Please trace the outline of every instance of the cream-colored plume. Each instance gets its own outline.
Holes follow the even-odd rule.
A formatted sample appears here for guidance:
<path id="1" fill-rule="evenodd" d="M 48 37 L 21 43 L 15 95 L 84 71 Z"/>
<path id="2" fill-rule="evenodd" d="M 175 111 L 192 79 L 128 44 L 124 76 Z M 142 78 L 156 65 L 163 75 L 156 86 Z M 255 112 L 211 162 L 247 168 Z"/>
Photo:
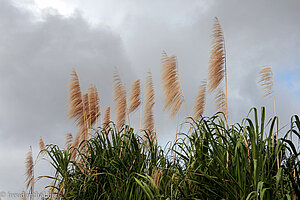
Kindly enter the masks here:
<path id="1" fill-rule="evenodd" d="M 25 175 L 26 179 L 25 181 L 26 185 L 26 189 L 28 189 L 30 186 L 30 192 L 33 193 L 34 187 L 34 164 L 33 162 L 32 149 L 30 145 L 30 149 L 28 153 L 27 154 L 25 163 L 26 169 Z"/>
<path id="2" fill-rule="evenodd" d="M 151 72 L 148 72 L 148 74 L 145 87 L 144 108 L 145 106 L 144 115 L 144 130 L 151 135 L 150 136 L 151 140 L 155 139 L 154 130 L 154 120 L 153 111 L 153 107 L 155 103 L 154 97 L 154 93 L 152 77 Z"/>
<path id="3" fill-rule="evenodd" d="M 128 108 L 128 114 L 135 111 L 140 105 L 141 103 L 141 96 L 140 92 L 141 94 L 140 85 L 140 80 L 136 80 L 132 85 L 131 88 L 129 100 L 130 104 Z"/>
<path id="4" fill-rule="evenodd" d="M 208 86 L 208 91 L 211 92 L 217 88 L 220 84 L 224 78 L 225 72 L 226 74 L 225 64 L 226 60 L 225 47 L 225 43 L 223 33 L 221 27 L 217 18 L 215 18 L 215 21 L 213 29 L 213 33 L 212 38 L 213 38 L 212 42 L 210 55 L 209 62 Z"/>
<path id="5" fill-rule="evenodd" d="M 96 123 L 97 119 L 100 115 L 100 108 L 99 101 L 100 101 L 96 87 L 93 84 L 88 90 L 88 98 L 89 106 L 88 112 L 89 110 L 88 116 L 88 120 L 90 124 L 88 125 L 91 127 Z"/>
<path id="6" fill-rule="evenodd" d="M 111 119 L 110 118 L 110 106 L 108 106 L 105 111 L 104 118 L 104 123 L 105 125 L 109 123 Z"/>
<path id="7" fill-rule="evenodd" d="M 116 103 L 116 109 L 115 107 L 116 113 L 116 126 L 117 130 L 121 130 L 120 129 L 126 122 L 126 110 L 127 106 L 126 99 L 126 90 L 124 86 L 121 81 L 120 77 L 117 71 L 115 71 L 113 75 L 114 87 L 114 100 Z"/>
<path id="8" fill-rule="evenodd" d="M 271 66 L 264 66 L 259 72 L 259 78 L 260 78 L 258 82 L 263 87 L 264 93 L 265 98 L 273 93 L 273 74 Z"/>
<path id="9" fill-rule="evenodd" d="M 41 151 L 45 149 L 45 144 L 42 138 L 43 137 L 40 137 L 39 142 L 39 146 Z"/>
<path id="10" fill-rule="evenodd" d="M 205 106 L 206 90 L 207 83 L 205 79 L 201 84 L 198 92 L 196 100 L 194 106 L 193 111 L 194 109 L 194 118 L 197 120 L 199 120 L 200 116 L 204 114 Z"/>
<path id="11" fill-rule="evenodd" d="M 226 107 L 225 99 L 225 95 L 222 88 L 218 88 L 218 91 L 217 91 L 215 99 L 217 107 L 218 112 L 226 113 L 225 112 L 225 105 Z"/>
<path id="12" fill-rule="evenodd" d="M 182 95 L 180 91 L 180 87 L 178 78 L 177 65 L 176 57 L 174 56 L 168 57 L 166 53 L 164 52 L 163 51 L 162 64 L 162 76 L 161 76 L 163 87 L 164 106 L 164 110 L 165 109 L 170 111 L 170 118 L 174 118 L 174 117 L 178 112 L 183 101 L 182 99 Z"/>
<path id="13" fill-rule="evenodd" d="M 79 80 L 77 73 L 73 70 L 71 77 L 69 88 L 69 103 L 70 105 L 68 114 L 69 118 L 74 118 L 75 124 L 78 126 L 82 126 L 84 121 L 83 118 L 84 118 L 83 113 L 82 94 L 81 92 Z"/>

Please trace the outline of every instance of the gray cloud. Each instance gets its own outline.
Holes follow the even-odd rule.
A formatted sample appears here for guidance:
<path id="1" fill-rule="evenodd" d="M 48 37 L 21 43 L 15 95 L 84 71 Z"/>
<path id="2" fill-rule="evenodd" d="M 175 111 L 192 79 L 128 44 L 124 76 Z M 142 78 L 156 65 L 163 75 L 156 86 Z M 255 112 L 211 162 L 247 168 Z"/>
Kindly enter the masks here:
<path id="1" fill-rule="evenodd" d="M 68 85 L 69 74 L 73 68 L 77 70 L 81 79 L 84 91 L 91 83 L 101 86 L 100 91 L 104 90 L 105 95 L 110 93 L 105 91 L 111 89 L 111 75 L 114 67 L 119 67 L 123 73 L 125 67 L 128 72 L 131 70 L 124 52 L 120 37 L 106 28 L 102 28 L 92 29 L 78 14 L 67 19 L 57 15 L 49 15 L 45 17 L 43 22 L 31 22 L 30 16 L 25 13 L 21 16 L 13 6 L 4 10 L 1 14 L 0 24 L 10 24 L 1 29 L 1 61 L 0 65 L 1 81 L 1 98 L 3 111 L 0 117 L 3 124 L 2 129 L 4 133 L 10 130 L 15 130 L 12 134 L 22 131 L 27 133 L 30 136 L 35 136 L 42 131 L 49 131 L 52 125 L 59 124 L 64 124 L 64 120 L 66 115 L 66 109 Z M 3 1 L 1 8 L 7 6 Z M 126 73 L 128 79 L 132 73 Z M 107 104 L 111 98 L 105 98 Z M 9 12 L 12 13 L 9 17 L 5 12 Z M 47 123 L 51 126 L 47 128 Z"/>
<path id="2" fill-rule="evenodd" d="M 248 113 L 250 108 L 254 107 L 267 106 L 268 117 L 273 116 L 273 104 L 270 98 L 264 99 L 260 88 L 257 84 L 257 77 L 260 67 L 264 65 L 272 65 L 274 69 L 275 87 L 277 106 L 277 111 L 283 124 L 287 123 L 292 114 L 299 113 L 299 100 L 297 93 L 296 86 L 290 87 L 284 83 L 281 72 L 285 71 L 289 74 L 299 74 L 299 63 L 298 59 L 300 52 L 298 48 L 300 40 L 297 38 L 300 32 L 299 27 L 295 25 L 300 17 L 298 12 L 300 4 L 294 1 L 285 2 L 279 1 L 253 1 L 249 2 L 229 1 L 216 1 L 212 4 L 208 4 L 208 8 L 203 9 L 201 5 L 191 2 L 189 6 L 181 4 L 176 1 L 168 7 L 165 3 L 150 2 L 140 5 L 138 11 L 134 8 L 129 7 L 127 17 L 120 29 L 126 31 L 121 33 L 131 62 L 136 71 L 142 73 L 147 69 L 153 71 L 158 104 L 157 108 L 162 108 L 160 77 L 160 57 L 163 49 L 172 54 L 176 54 L 179 61 L 179 75 L 187 101 L 188 108 L 190 112 L 201 80 L 206 78 L 208 62 L 211 30 L 214 16 L 218 17 L 222 25 L 226 40 L 227 54 L 229 105 L 232 122 L 241 122 L 241 117 L 245 117 Z M 171 123 L 174 128 L 174 121 L 170 122 L 166 115 L 157 115 L 160 130 L 159 137 L 171 139 L 173 134 L 168 130 Z M 205 112 L 209 115 L 216 113 L 213 95 L 209 95 Z M 297 77 L 292 77 L 291 84 L 296 85 Z M 184 117 L 184 106 L 181 113 Z M 155 15 L 156 7 L 159 13 Z M 286 104 L 293 105 L 287 108 Z M 176 20 L 181 16 L 181 20 Z M 278 102 L 287 102 L 282 104 Z"/>
<path id="3" fill-rule="evenodd" d="M 73 2 L 78 11 L 68 18 L 62 16 L 52 10 L 43 11 L 43 20 L 37 21 L 31 12 L 15 7 L 7 0 L 0 2 L 0 117 L 0 159 L 10 161 L 0 165 L 0 190 L 23 190 L 23 162 L 29 145 L 33 145 L 36 149 L 39 136 L 43 137 L 46 142 L 63 144 L 64 133 L 75 131 L 70 121 L 66 121 L 68 82 L 71 69 L 76 68 L 84 91 L 91 84 L 95 84 L 99 90 L 102 106 L 112 105 L 112 72 L 116 65 L 120 71 L 121 78 L 128 88 L 135 78 L 145 79 L 147 71 L 152 70 L 156 100 L 158 140 L 163 144 L 175 137 L 176 120 L 170 121 L 167 113 L 162 112 L 162 94 L 160 80 L 160 63 L 161 53 L 164 49 L 170 54 L 176 54 L 178 58 L 180 78 L 190 113 L 201 80 L 206 78 L 208 62 L 211 30 L 214 16 L 218 16 L 224 31 L 228 58 L 229 106 L 232 122 L 241 122 L 241 117 L 245 117 L 251 107 L 266 105 L 269 118 L 273 113 L 272 98 L 264 99 L 260 88 L 257 84 L 257 73 L 261 66 L 269 64 L 274 67 L 277 112 L 283 125 L 288 122 L 292 114 L 300 114 L 300 96 L 298 76 L 300 75 L 299 58 L 300 29 L 297 25 L 300 18 L 300 3 L 295 1 L 255 1 L 243 2 L 235 0 L 227 1 L 191 1 L 187 4 L 180 1 L 165 2 L 159 1 L 131 1 L 118 4 L 112 1 L 84 3 L 77 1 Z M 210 115 L 216 112 L 212 94 L 207 99 L 206 114 Z M 135 127 L 139 127 L 139 112 L 132 114 L 132 122 Z M 92 27 L 86 20 L 90 17 L 96 21 Z M 183 105 L 180 122 L 184 121 L 185 111 Z M 12 149 L 12 144 L 19 144 Z"/>
<path id="4" fill-rule="evenodd" d="M 45 142 L 63 144 L 65 133 L 75 131 L 71 121 L 66 121 L 68 94 L 68 87 L 69 75 L 73 68 L 77 70 L 82 84 L 82 90 L 85 92 L 90 83 L 99 86 L 99 93 L 104 94 L 101 100 L 102 105 L 111 105 L 112 74 L 114 67 L 118 67 L 125 80 L 134 76 L 125 54 L 121 38 L 107 27 L 98 27 L 92 28 L 78 13 L 68 19 L 62 16 L 44 13 L 43 21 L 36 21 L 30 13 L 12 6 L 8 1 L 1 1 L 0 6 L 0 89 L 1 93 L 0 102 L 0 121 L 1 171 L 6 173 L 0 175 L 0 191 L 4 186 L 9 190 L 17 188 L 21 190 L 23 186 L 23 177 L 25 153 L 30 145 L 37 146 L 39 137 L 42 136 Z M 16 169 L 16 176 L 12 169 Z M 18 176 L 19 181 L 15 181 Z"/>

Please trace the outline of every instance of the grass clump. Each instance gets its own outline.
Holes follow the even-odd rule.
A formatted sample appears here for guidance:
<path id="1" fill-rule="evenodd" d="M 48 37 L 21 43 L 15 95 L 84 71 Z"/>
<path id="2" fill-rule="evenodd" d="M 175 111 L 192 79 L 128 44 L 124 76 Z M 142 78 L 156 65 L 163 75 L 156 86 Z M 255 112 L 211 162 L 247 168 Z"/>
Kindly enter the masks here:
<path id="1" fill-rule="evenodd" d="M 290 130 L 281 138 L 274 141 L 272 138 L 275 131 L 275 125 L 276 117 L 266 123 L 265 116 L 265 109 L 262 108 L 260 116 L 256 108 L 252 108 L 253 118 L 245 118 L 241 124 L 232 125 L 228 130 L 223 119 L 219 114 L 209 118 L 204 117 L 197 121 L 191 120 L 191 133 L 183 133 L 176 143 L 177 149 L 175 162 L 173 162 L 173 146 L 168 146 L 163 150 L 152 137 L 141 137 L 134 133 L 133 129 L 126 124 L 118 131 L 112 122 L 105 127 L 94 130 L 92 138 L 80 144 L 78 148 L 71 148 L 61 149 L 56 145 L 47 145 L 45 149 L 55 170 L 55 176 L 49 177 L 54 181 L 52 186 L 47 186 L 60 199 L 292 199 L 294 194 L 299 195 L 299 150 L 294 145 L 289 136 L 293 135 L 300 139 L 300 120 L 296 115 L 292 118 Z M 75 159 L 71 159 L 73 151 L 77 151 Z M 277 167 L 277 159 L 279 159 L 280 167 Z M 229 156 L 229 163 L 227 159 L 227 151 Z"/>

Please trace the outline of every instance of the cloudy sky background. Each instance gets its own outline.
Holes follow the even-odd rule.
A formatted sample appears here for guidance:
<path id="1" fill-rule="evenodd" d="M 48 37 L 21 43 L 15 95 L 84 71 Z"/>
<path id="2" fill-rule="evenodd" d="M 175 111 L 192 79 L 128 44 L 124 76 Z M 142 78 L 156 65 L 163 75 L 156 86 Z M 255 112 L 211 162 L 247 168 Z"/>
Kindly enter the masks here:
<path id="1" fill-rule="evenodd" d="M 63 147 L 65 134 L 69 132 L 76 133 L 71 121 L 67 121 L 68 84 L 72 69 L 76 69 L 84 92 L 91 84 L 95 84 L 99 91 L 102 110 L 109 106 L 114 106 L 112 99 L 112 75 L 114 67 L 118 68 L 121 77 L 128 89 L 133 81 L 139 78 L 144 81 L 148 71 L 152 71 L 156 96 L 157 123 L 158 139 L 162 145 L 175 137 L 175 120 L 169 120 L 167 113 L 162 112 L 162 97 L 160 77 L 160 60 L 163 49 L 170 55 L 175 54 L 178 58 L 179 75 L 187 101 L 189 111 L 191 112 L 200 81 L 206 78 L 213 20 L 216 15 L 219 19 L 226 39 L 229 94 L 229 108 L 232 122 L 241 122 L 251 107 L 266 106 L 270 117 L 273 113 L 272 98 L 264 99 L 261 89 L 257 84 L 257 74 L 262 65 L 272 65 L 274 71 L 276 103 L 281 126 L 287 124 L 293 114 L 300 114 L 300 52 L 299 48 L 300 44 L 300 2 L 295 0 L 281 1 L 248 1 L 228 0 L 224 1 L 210 0 L 204 1 L 196 0 L 184 1 L 180 0 L 160 1 L 132 1 L 92 0 L 88 1 L 72 0 L 11 0 L 0 0 L 0 178 L 0 192 L 21 192 L 24 188 L 24 159 L 31 144 L 36 158 L 38 151 L 38 141 L 41 136 L 46 143 L 55 143 Z M 206 114 L 210 115 L 216 112 L 212 94 L 207 101 Z M 47 171 L 45 163 L 40 162 L 36 176 Z M 132 115 L 133 126 L 138 127 L 139 111 Z M 184 121 L 185 115 L 182 107 L 180 122 Z"/>

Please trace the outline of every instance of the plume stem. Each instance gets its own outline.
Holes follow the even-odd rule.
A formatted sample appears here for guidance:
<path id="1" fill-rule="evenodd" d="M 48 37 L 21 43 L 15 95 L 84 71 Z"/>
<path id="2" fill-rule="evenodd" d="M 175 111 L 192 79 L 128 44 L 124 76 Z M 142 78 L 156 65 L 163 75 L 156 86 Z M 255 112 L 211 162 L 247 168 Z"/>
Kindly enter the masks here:
<path id="1" fill-rule="evenodd" d="M 83 133 L 82 137 L 83 136 L 81 140 L 82 142 L 84 138 L 85 140 L 86 138 L 87 133 L 88 129 L 88 126 L 87 117 L 85 105 L 84 101 L 82 101 L 83 109 L 83 131 L 82 135 Z M 83 100 L 83 95 L 82 98 Z"/>
<path id="2" fill-rule="evenodd" d="M 185 95 L 184 97 L 182 86 L 180 81 L 178 77 L 178 82 L 180 87 L 181 93 L 181 95 L 183 99 L 185 106 L 188 120 L 189 124 L 189 131 L 191 131 L 191 137 L 192 135 L 191 126 L 190 117 L 189 119 L 189 114 L 185 98 Z M 177 113 L 177 122 L 176 139 L 177 141 L 178 128 L 179 118 L 178 120 L 179 116 L 178 117 L 179 110 Z M 195 152 L 194 147 L 192 144 L 192 148 L 193 152 Z M 174 162 L 175 164 L 175 159 L 176 153 L 174 156 Z M 176 145 L 176 141 L 175 140 L 175 145 Z M 175 147 L 175 152 L 176 150 L 176 146 Z M 178 74 L 178 71 L 177 72 Z"/>
<path id="3" fill-rule="evenodd" d="M 96 123 L 96 130 L 98 130 L 98 120 L 99 122 L 98 117 L 96 117 L 95 121 L 96 119 L 95 125 Z M 102 124 L 102 118 L 100 115 L 99 119 L 100 117 L 100 128 Z M 101 108 L 99 105 L 99 113 L 101 113 Z"/>
<path id="4" fill-rule="evenodd" d="M 175 166 L 176 154 L 176 147 L 178 135 L 178 130 L 179 116 L 179 112 L 177 112 L 177 121 L 176 130 L 176 134 L 174 148 L 174 158 L 173 163 Z"/>
<path id="5" fill-rule="evenodd" d="M 227 71 L 227 63 L 226 65 L 227 61 L 226 52 L 225 44 L 224 33 L 222 33 L 223 41 L 222 40 L 223 44 L 224 58 L 224 68 L 225 84 L 225 102 L 226 116 L 227 132 L 227 136 L 226 134 L 227 139 L 227 143 L 229 142 L 229 138 L 228 133 L 230 121 L 228 105 L 228 88 Z M 229 158 L 229 153 L 227 150 L 227 166 L 228 168 Z"/>
<path id="6" fill-rule="evenodd" d="M 276 118 L 276 106 L 275 97 L 274 82 L 274 77 L 272 72 L 272 77 L 273 85 L 272 89 L 273 95 L 273 100 L 274 114 Z M 278 143 L 278 124 L 276 119 L 275 121 L 275 134 L 277 145 Z M 277 155 L 277 166 L 278 170 L 280 166 L 279 159 L 279 155 Z"/>
<path id="7" fill-rule="evenodd" d="M 184 97 L 182 86 L 180 81 L 178 78 L 178 82 L 180 86 L 182 96 L 185 106 L 188 119 L 189 123 L 190 130 L 191 130 L 191 126 L 189 116 L 189 114 L 186 101 L 185 99 L 185 95 Z"/>
<path id="8" fill-rule="evenodd" d="M 274 79 L 273 75 L 272 66 L 268 65 L 265 66 L 259 71 L 260 79 L 258 83 L 260 83 L 263 88 L 265 94 L 263 95 L 266 97 L 272 94 L 273 96 L 273 102 L 274 114 L 276 118 L 276 105 L 275 100 L 274 83 Z M 272 134 L 273 151 L 274 151 L 275 145 L 275 138 L 273 137 L 276 137 L 276 141 L 278 144 L 278 134 L 277 136 L 278 130 L 278 119 L 275 118 L 275 134 Z M 277 166 L 279 170 L 279 155 L 277 155 Z"/>
<path id="9" fill-rule="evenodd" d="M 154 104 L 154 118 L 153 116 L 154 123 L 154 127 L 155 137 L 157 140 L 156 133 L 156 104 Z"/>
<path id="10" fill-rule="evenodd" d="M 100 127 L 101 127 L 103 122 L 102 121 L 102 117 L 100 115 Z M 101 112 L 101 111 L 100 110 L 100 112 Z M 98 127 L 97 126 L 97 128 L 98 128 Z"/>
<path id="11" fill-rule="evenodd" d="M 225 39 L 223 40 L 224 56 L 224 68 L 225 84 L 225 95 L 226 101 L 225 99 L 226 105 L 225 103 L 226 109 L 226 115 L 227 129 L 229 128 L 230 120 L 229 114 L 228 103 L 228 91 L 227 87 L 228 89 L 227 73 L 227 66 L 226 61 L 227 63 L 226 52 L 225 43 Z M 227 136 L 227 142 L 228 140 L 228 134 Z"/>
<path id="12" fill-rule="evenodd" d="M 273 94 L 273 100 L 274 114 L 276 117 L 276 104 L 275 99 L 274 86 L 273 87 L 273 92 L 272 90 Z M 277 124 L 277 121 L 275 121 L 275 125 L 276 129 L 275 130 L 276 140 L 278 140 Z M 274 85 L 274 80 L 273 83 Z"/>
<path id="13" fill-rule="evenodd" d="M 265 65 L 259 72 L 260 78 L 261 79 L 257 82 L 260 83 L 263 88 L 264 92 L 264 97 L 266 97 L 272 94 L 273 96 L 273 98 L 274 114 L 276 118 L 276 107 L 275 98 L 274 83 L 274 79 L 273 75 L 272 66 L 268 65 Z M 276 137 L 276 141 L 278 145 L 278 119 L 277 117 L 277 121 L 275 117 L 275 134 L 272 134 L 272 141 L 273 145 L 272 146 L 274 152 L 275 148 L 275 138 L 273 137 Z M 279 170 L 279 155 L 277 155 L 277 166 Z"/>
<path id="14" fill-rule="evenodd" d="M 179 78 L 178 76 L 178 81 L 180 88 L 181 92 L 181 96 L 182 96 L 184 102 L 187 115 L 189 124 L 189 130 L 191 130 L 191 125 L 189 117 L 189 113 L 188 110 L 187 105 L 183 91 L 183 89 L 181 83 L 179 79 Z M 177 58 L 176 61 L 176 66 L 178 66 L 177 62 Z M 178 72 L 178 68 L 177 70 L 177 74 L 180 74 Z M 178 127 L 178 124 L 177 125 Z"/>
<path id="15" fill-rule="evenodd" d="M 127 111 L 128 124 L 130 128 L 130 122 L 129 111 Z"/>
<path id="16" fill-rule="evenodd" d="M 142 128 L 142 122 L 143 108 L 143 98 L 141 95 L 141 99 L 140 112 L 140 125 L 139 132 L 139 136 L 141 136 Z"/>

